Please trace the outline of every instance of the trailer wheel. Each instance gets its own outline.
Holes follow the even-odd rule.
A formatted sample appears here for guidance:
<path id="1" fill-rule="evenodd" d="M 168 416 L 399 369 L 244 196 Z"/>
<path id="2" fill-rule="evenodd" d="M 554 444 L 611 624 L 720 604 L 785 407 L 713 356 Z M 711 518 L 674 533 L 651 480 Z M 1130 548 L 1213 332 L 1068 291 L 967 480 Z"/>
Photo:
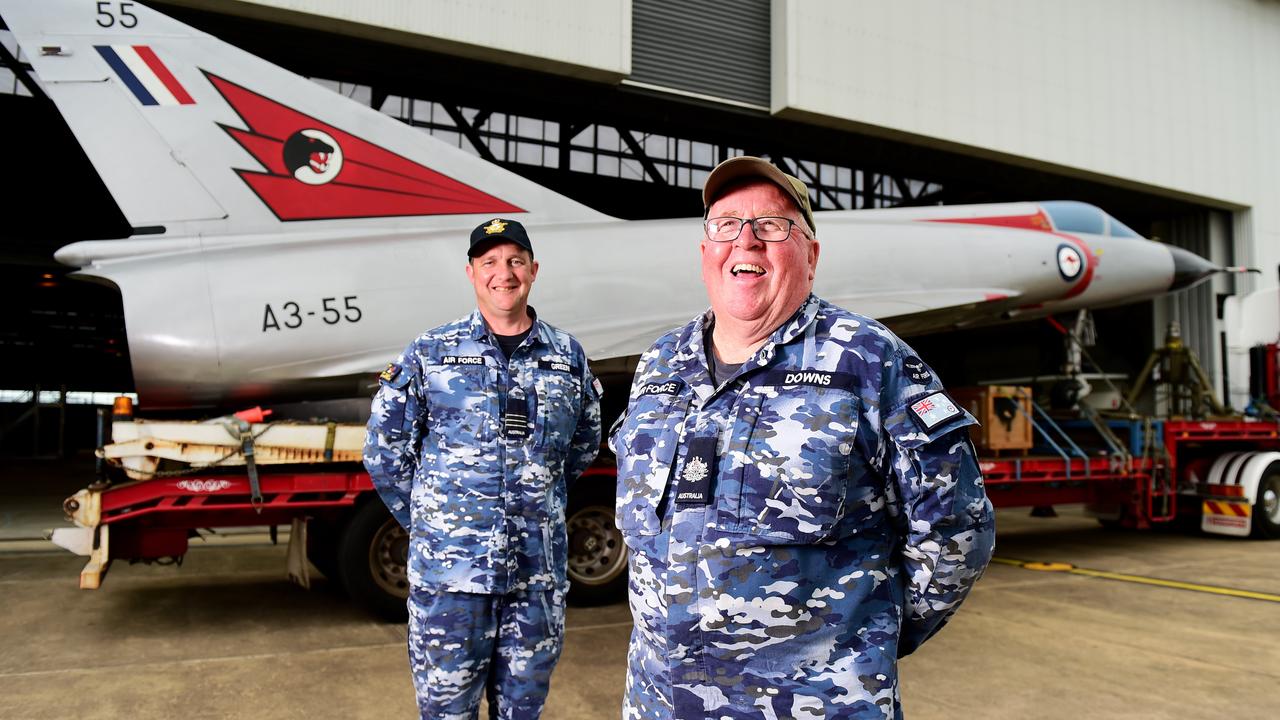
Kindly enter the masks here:
<path id="1" fill-rule="evenodd" d="M 340 536 L 337 549 L 337 570 L 342 583 L 350 598 L 358 605 L 379 617 L 391 622 L 404 622 L 407 618 L 406 600 L 410 591 L 407 576 L 408 534 L 390 514 L 382 503 L 375 499 L 362 504 L 352 516 Z"/>
<path id="2" fill-rule="evenodd" d="M 570 495 L 566 516 L 568 547 L 567 575 L 571 583 L 568 599 L 575 605 L 597 605 L 615 601 L 624 595 L 628 579 L 627 566 L 627 553 L 621 532 L 616 528 L 613 486 L 582 488 L 582 483 Z"/>
<path id="3" fill-rule="evenodd" d="M 1271 539 L 1280 538 L 1280 463 L 1273 463 L 1263 474 L 1258 487 L 1256 500 L 1252 509 L 1252 519 L 1253 535 L 1258 538 Z"/>

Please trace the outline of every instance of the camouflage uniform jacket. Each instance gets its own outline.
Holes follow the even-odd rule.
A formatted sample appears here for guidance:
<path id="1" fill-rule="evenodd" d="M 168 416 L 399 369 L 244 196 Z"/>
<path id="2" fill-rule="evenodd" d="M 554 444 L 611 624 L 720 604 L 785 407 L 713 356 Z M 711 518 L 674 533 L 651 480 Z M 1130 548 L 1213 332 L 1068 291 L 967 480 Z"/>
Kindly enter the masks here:
<path id="1" fill-rule="evenodd" d="M 429 331 L 414 340 L 382 376 L 373 401 L 363 459 L 376 489 L 397 520 L 410 531 L 409 580 L 414 587 L 477 593 L 498 593 L 566 585 L 566 483 L 578 478 L 597 454 L 600 441 L 599 387 L 588 368 L 584 351 L 573 337 L 535 318 L 533 329 L 507 362 L 478 310 L 468 317 Z M 527 411 L 529 426 L 525 438 L 508 437 L 503 428 L 503 411 L 509 399 Z"/>
<path id="2" fill-rule="evenodd" d="M 965 428 L 975 420 L 951 402 L 932 373 L 899 338 L 875 321 L 843 310 L 811 295 L 729 381 L 713 388 L 706 367 L 703 336 L 710 312 L 658 340 L 640 359 L 626 412 L 611 431 L 610 444 L 618 456 L 617 522 L 630 549 L 630 602 L 635 625 L 630 646 L 624 718 L 873 718 L 900 716 L 895 663 L 938 630 L 983 572 L 994 548 L 993 515 Z"/>

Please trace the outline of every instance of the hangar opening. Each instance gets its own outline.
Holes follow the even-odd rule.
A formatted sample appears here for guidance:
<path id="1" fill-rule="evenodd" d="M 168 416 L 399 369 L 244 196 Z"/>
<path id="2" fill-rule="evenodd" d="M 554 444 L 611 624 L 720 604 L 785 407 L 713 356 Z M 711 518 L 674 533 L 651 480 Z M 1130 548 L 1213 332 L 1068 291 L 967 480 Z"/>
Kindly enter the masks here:
<path id="1" fill-rule="evenodd" d="M 615 85 L 461 57 L 289 23 L 287 16 L 242 17 L 156 2 L 161 11 L 607 214 L 626 219 L 697 216 L 701 211 L 699 188 L 707 173 L 721 160 L 739 154 L 763 155 L 810 185 L 815 210 L 1069 199 L 1098 206 L 1136 233 L 1192 250 L 1219 264 L 1234 264 L 1231 216 L 1224 210 L 1050 168 L 1039 168 L 873 133 L 819 126 L 769 114 L 767 2 L 748 3 L 743 30 L 761 50 L 753 56 L 708 57 L 688 50 L 703 3 L 663 3 L 635 0 L 633 75 Z M 132 386 L 119 296 L 110 289 L 75 281 L 51 259 L 53 249 L 77 240 L 124 237 L 131 231 L 50 103 L 29 85 L 28 68 L 7 33 L 0 101 L 17 137 L 30 139 L 12 148 L 17 166 L 29 169 L 27 181 L 6 190 L 11 207 L 41 210 L 13 213 L 0 241 L 10 312 L 0 333 L 9 362 L 0 378 L 0 387 L 30 392 L 37 401 L 41 390 L 128 391 Z M 1158 301 L 1096 312 L 1098 372 L 1133 374 L 1140 368 L 1169 320 L 1179 320 L 1184 336 L 1216 378 L 1221 352 L 1216 320 L 1221 297 L 1235 292 L 1233 278 L 1224 277 Z M 959 385 L 1027 373 L 1054 374 L 1062 363 L 1061 333 L 1041 321 L 912 337 L 912 342 L 949 383 Z"/>

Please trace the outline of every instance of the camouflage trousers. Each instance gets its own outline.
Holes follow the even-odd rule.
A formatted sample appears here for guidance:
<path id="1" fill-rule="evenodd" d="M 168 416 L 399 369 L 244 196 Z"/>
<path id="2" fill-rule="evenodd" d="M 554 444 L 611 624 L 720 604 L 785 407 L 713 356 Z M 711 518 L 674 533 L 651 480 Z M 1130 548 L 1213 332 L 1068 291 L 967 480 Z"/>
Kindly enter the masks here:
<path id="1" fill-rule="evenodd" d="M 421 718 L 437 720 L 473 720 L 478 717 L 482 689 L 488 702 L 490 720 L 536 720 L 541 714 L 549 687 L 551 675 L 561 653 L 564 628 L 564 591 L 555 589 L 538 589 L 498 595 L 414 589 L 409 596 L 408 645 L 410 663 Z"/>

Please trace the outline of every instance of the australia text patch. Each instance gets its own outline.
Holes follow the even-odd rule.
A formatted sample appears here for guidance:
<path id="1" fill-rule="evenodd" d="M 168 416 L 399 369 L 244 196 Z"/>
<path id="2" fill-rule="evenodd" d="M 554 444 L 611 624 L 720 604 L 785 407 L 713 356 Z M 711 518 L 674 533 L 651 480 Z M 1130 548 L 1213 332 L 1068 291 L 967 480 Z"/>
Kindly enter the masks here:
<path id="1" fill-rule="evenodd" d="M 677 380 L 669 380 L 667 381 L 653 382 L 647 383 L 640 388 L 639 396 L 658 395 L 672 395 L 677 393 L 682 386 L 682 382 Z"/>
<path id="2" fill-rule="evenodd" d="M 915 419 L 926 431 L 930 431 L 945 422 L 961 414 L 959 407 L 943 392 L 936 392 L 910 403 L 910 410 Z"/>
<path id="3" fill-rule="evenodd" d="M 485 360 L 484 356 L 460 356 L 446 355 L 441 358 L 441 363 L 445 365 L 485 365 Z"/>
<path id="4" fill-rule="evenodd" d="M 755 384 L 765 386 L 806 385 L 818 387 L 831 388 L 852 389 L 854 378 L 851 373 L 814 370 L 771 369 L 759 380 Z"/>

